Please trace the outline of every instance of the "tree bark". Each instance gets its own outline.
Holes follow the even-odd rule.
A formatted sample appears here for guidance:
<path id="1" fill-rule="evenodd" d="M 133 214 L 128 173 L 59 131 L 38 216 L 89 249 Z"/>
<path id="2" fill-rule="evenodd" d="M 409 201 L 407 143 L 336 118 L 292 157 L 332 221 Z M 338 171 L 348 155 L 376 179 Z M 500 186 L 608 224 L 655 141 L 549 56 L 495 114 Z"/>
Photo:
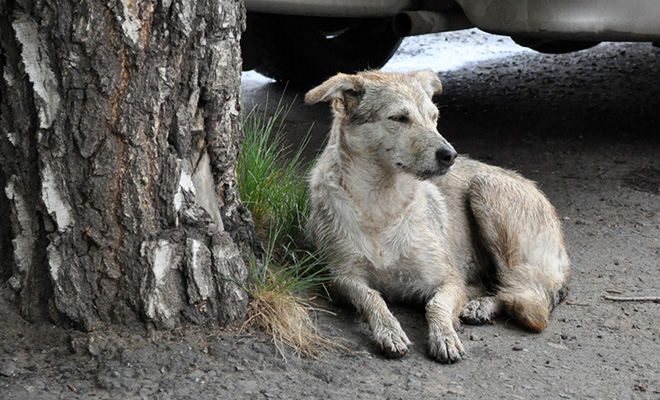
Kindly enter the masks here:
<path id="1" fill-rule="evenodd" d="M 217 318 L 224 323 L 244 316 L 248 296 L 243 289 L 248 273 L 247 263 L 255 243 L 250 215 L 239 200 L 234 169 L 243 139 L 240 110 L 240 37 L 246 18 L 241 0 L 0 0 L 0 162 L 2 169 L 0 180 L 6 197 L 0 200 L 0 215 L 9 215 L 0 229 L 0 277 L 5 284 L 4 294 L 13 300 L 27 319 L 49 318 L 87 330 L 109 323 L 153 322 L 157 327 L 171 328 L 185 320 L 201 323 Z"/>

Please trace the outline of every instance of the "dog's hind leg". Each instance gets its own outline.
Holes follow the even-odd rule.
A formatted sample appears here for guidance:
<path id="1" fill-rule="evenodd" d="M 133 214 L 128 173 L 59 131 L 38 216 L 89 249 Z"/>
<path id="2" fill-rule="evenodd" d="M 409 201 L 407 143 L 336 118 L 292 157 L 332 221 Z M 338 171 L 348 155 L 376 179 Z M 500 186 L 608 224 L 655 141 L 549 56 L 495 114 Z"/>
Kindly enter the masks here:
<path id="1" fill-rule="evenodd" d="M 379 346 L 385 353 L 388 357 L 400 357 L 404 355 L 408 352 L 408 347 L 411 343 L 402 329 L 400 324 L 388 308 L 384 300 L 379 292 L 370 288 L 368 285 L 356 277 L 346 275 L 337 277 L 334 281 L 336 288 L 342 295 L 346 296 L 368 322 L 372 331 L 375 340 Z"/>
<path id="2" fill-rule="evenodd" d="M 490 319 L 501 307 L 531 331 L 540 332 L 547 327 L 550 311 L 562 300 L 566 292 L 565 284 L 569 274 L 569 259 L 565 249 L 562 229 L 554 208 L 533 183 L 513 173 L 498 169 L 479 173 L 472 180 L 468 194 L 469 202 L 483 243 L 490 254 L 496 266 L 497 291 L 494 297 L 478 299 L 478 303 L 470 305 L 481 313 L 463 309 L 463 314 L 483 318 L 490 312 Z"/>
<path id="3" fill-rule="evenodd" d="M 461 320 L 468 324 L 477 325 L 486 323 L 490 321 L 502 311 L 502 301 L 496 296 L 484 296 L 469 301 L 463 308 L 460 315 Z"/>
<path id="4" fill-rule="evenodd" d="M 489 322 L 497 315 L 501 313 L 502 309 L 501 301 L 497 297 L 492 295 L 492 281 L 487 286 L 481 281 L 469 283 L 466 287 L 468 299 L 470 299 L 464 306 L 460 314 L 460 319 L 467 324 L 477 325 Z"/>

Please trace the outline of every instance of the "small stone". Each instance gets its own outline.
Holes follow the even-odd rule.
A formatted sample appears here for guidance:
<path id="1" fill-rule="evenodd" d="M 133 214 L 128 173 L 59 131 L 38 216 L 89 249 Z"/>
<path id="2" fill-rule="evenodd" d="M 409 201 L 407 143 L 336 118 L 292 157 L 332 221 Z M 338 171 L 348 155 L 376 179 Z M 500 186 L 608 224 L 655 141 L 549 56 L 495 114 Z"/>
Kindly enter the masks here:
<path id="1" fill-rule="evenodd" d="M 197 370 L 192 372 L 187 376 L 188 380 L 189 380 L 193 382 L 198 383 L 204 380 L 204 372 L 200 370 Z"/>
<path id="2" fill-rule="evenodd" d="M 422 385 L 421 382 L 414 378 L 410 377 L 407 382 L 407 389 L 410 390 L 420 390 L 422 389 Z"/>
<path id="3" fill-rule="evenodd" d="M 469 338 L 472 341 L 477 341 L 481 340 L 481 337 L 475 333 L 473 332 L 471 332 Z"/>
<path id="4" fill-rule="evenodd" d="M 92 343 L 89 344 L 88 349 L 89 352 L 92 356 L 97 357 L 101 355 L 101 351 L 96 344 L 92 342 Z"/>
<path id="5" fill-rule="evenodd" d="M 16 373 L 16 366 L 13 362 L 8 362 L 1 365 L 0 366 L 0 375 L 7 377 L 11 377 L 15 375 Z"/>
<path id="6" fill-rule="evenodd" d="M 525 349 L 521 346 L 514 346 L 513 349 L 513 351 L 524 351 Z"/>

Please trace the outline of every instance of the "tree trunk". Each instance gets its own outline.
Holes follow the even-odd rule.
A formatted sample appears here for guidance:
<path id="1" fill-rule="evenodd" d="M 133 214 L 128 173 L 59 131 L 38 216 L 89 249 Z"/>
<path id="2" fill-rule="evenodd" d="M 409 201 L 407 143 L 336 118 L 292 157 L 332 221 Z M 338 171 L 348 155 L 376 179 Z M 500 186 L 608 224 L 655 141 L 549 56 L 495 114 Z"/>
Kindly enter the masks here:
<path id="1" fill-rule="evenodd" d="M 242 2 L 235 0 L 0 0 L 0 163 L 2 167 L 0 182 L 7 197 L 0 199 L 0 216 L 8 216 L 0 228 L 0 279 L 6 283 L 3 293 L 14 301 L 28 320 L 48 316 L 60 323 L 71 323 L 87 331 L 110 322 L 126 324 L 145 320 L 169 329 L 184 320 L 201 323 L 218 318 L 222 323 L 244 316 L 248 297 L 242 288 L 248 276 L 247 263 L 255 242 L 250 215 L 241 204 L 235 181 L 235 165 L 243 138 L 240 110 L 240 36 L 246 20 Z"/>

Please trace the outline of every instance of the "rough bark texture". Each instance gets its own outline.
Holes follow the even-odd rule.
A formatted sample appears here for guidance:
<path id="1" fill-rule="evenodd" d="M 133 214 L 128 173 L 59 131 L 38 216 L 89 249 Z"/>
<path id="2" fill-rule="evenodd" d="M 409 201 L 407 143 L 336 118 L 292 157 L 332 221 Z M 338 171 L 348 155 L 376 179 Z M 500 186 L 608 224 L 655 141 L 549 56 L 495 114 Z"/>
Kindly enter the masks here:
<path id="1" fill-rule="evenodd" d="M 235 180 L 235 164 L 243 138 L 240 114 L 240 35 L 245 25 L 243 3 L 235 0 L 0 0 L 0 161 L 2 168 L 0 179 L 5 196 L 0 202 L 0 214 L 8 220 L 0 228 L 0 277 L 5 285 L 4 294 L 16 302 L 28 320 L 47 316 L 89 330 L 108 322 L 129 323 L 145 319 L 160 327 L 173 327 L 183 319 L 201 323 L 217 317 L 223 322 L 243 316 L 248 297 L 241 287 L 248 277 L 246 260 L 254 242 L 250 215 L 240 203 Z"/>

